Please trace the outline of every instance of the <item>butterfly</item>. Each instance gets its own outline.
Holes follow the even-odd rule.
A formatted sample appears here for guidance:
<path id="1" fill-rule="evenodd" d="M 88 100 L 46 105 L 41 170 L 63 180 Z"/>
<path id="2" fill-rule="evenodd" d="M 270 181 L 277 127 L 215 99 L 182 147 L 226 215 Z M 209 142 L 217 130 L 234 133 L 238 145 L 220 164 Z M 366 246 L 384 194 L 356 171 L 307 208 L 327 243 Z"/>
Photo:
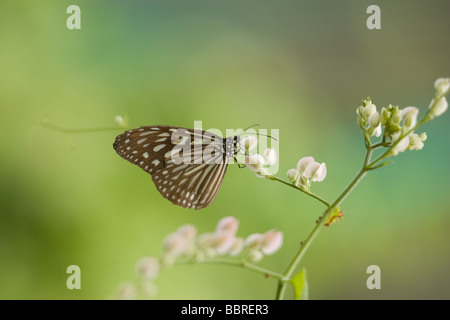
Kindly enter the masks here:
<path id="1" fill-rule="evenodd" d="M 150 174 L 157 189 L 164 198 L 179 206 L 198 210 L 209 206 L 215 198 L 222 184 L 230 159 L 234 159 L 240 148 L 240 135 L 224 138 L 209 132 L 201 130 L 188 129 L 180 127 L 157 125 L 155 126 L 145 126 L 127 131 L 116 137 L 113 147 L 122 158 L 138 166 L 146 172 Z"/>

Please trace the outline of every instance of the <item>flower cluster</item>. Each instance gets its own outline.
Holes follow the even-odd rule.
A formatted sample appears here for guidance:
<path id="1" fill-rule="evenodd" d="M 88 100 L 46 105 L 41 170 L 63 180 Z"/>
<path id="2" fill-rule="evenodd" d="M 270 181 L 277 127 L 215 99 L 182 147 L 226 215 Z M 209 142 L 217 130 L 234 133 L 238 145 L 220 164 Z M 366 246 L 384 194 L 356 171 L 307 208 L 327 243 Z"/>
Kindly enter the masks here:
<path id="1" fill-rule="evenodd" d="M 197 235 L 197 230 L 192 224 L 187 224 L 180 227 L 174 232 L 167 235 L 164 239 L 162 245 L 163 249 L 163 253 L 160 259 L 152 257 L 144 257 L 139 260 L 136 265 L 136 271 L 138 275 L 138 280 L 137 284 L 126 282 L 120 285 L 116 296 L 121 299 L 134 299 L 140 293 L 148 296 L 152 296 L 156 294 L 156 288 L 154 281 L 157 277 L 161 269 L 178 263 L 199 263 L 207 261 L 211 262 L 218 257 L 227 255 L 234 257 L 242 255 L 241 262 L 260 262 L 265 255 L 270 255 L 279 250 L 283 242 L 283 233 L 279 231 L 271 230 L 263 234 L 257 233 L 249 235 L 246 239 L 237 236 L 239 222 L 235 217 L 229 216 L 221 219 L 213 232 L 207 232 Z"/>
<path id="2" fill-rule="evenodd" d="M 418 124 L 426 122 L 431 120 L 438 116 L 442 115 L 448 108 L 448 103 L 445 96 L 449 91 L 450 87 L 450 78 L 440 78 L 435 81 L 435 95 L 430 104 L 429 109 L 423 120 L 419 123 L 418 120 L 419 109 L 413 106 L 409 106 L 401 109 L 397 106 L 390 105 L 386 108 L 383 107 L 379 113 L 376 107 L 372 102 L 370 98 L 364 99 L 362 105 L 357 108 L 357 121 L 361 128 L 365 136 L 367 144 L 369 145 L 370 137 L 375 136 L 380 137 L 384 129 L 382 144 L 390 149 L 386 156 L 394 156 L 407 150 L 421 150 L 427 137 L 426 133 L 417 134 L 413 132 Z"/>
<path id="3" fill-rule="evenodd" d="M 264 151 L 263 155 L 258 154 L 245 154 L 245 164 L 249 169 L 255 173 L 257 177 L 265 177 L 271 175 L 267 168 L 272 166 L 276 163 L 277 159 L 276 150 L 269 148 Z M 243 139 L 242 144 L 246 152 L 246 153 L 257 146 L 257 138 L 253 136 L 249 136 Z"/>
<path id="4" fill-rule="evenodd" d="M 359 125 L 368 138 L 375 136 L 379 137 L 382 132 L 381 127 L 381 123 L 380 114 L 377 112 L 376 107 L 372 102 L 370 98 L 366 98 L 368 99 L 363 100 L 363 105 L 358 108 L 357 111 L 358 118 L 357 119 Z"/>
<path id="5" fill-rule="evenodd" d="M 308 156 L 303 158 L 298 161 L 296 169 L 292 169 L 288 170 L 287 175 L 293 184 L 299 187 L 304 191 L 309 192 L 312 182 L 320 182 L 324 180 L 326 176 L 327 172 L 326 165 L 325 163 L 319 163 L 315 161 L 313 157 Z"/>

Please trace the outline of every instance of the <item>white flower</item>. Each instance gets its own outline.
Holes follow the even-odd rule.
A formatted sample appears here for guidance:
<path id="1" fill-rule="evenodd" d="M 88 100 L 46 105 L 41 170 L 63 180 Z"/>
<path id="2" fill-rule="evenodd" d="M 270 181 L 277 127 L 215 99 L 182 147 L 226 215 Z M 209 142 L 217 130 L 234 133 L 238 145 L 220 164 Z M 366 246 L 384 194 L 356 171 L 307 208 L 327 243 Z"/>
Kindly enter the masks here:
<path id="1" fill-rule="evenodd" d="M 231 217 L 225 217 L 219 221 L 215 232 L 211 233 L 204 233 L 199 236 L 197 241 L 200 248 L 207 252 L 211 253 L 211 249 L 213 249 L 215 254 L 222 255 L 229 253 L 232 249 L 237 250 L 234 246 L 235 246 L 236 237 L 235 236 L 238 226 L 237 218 Z M 212 256 L 211 254 L 207 254 L 208 256 Z"/>
<path id="2" fill-rule="evenodd" d="M 178 257 L 184 254 L 185 253 L 187 248 L 184 236 L 178 233 L 174 232 L 167 235 L 163 241 L 163 250 L 165 251 L 165 255 L 173 257 Z"/>
<path id="3" fill-rule="evenodd" d="M 235 241 L 235 236 L 232 232 L 224 231 L 214 232 L 214 240 L 213 247 L 216 251 L 218 255 L 223 255 L 229 253 Z"/>
<path id="4" fill-rule="evenodd" d="M 258 233 L 252 234 L 247 237 L 245 241 L 245 245 L 252 251 L 257 251 L 261 250 L 265 255 L 270 255 L 274 253 L 279 250 L 282 245 L 283 241 L 283 236 L 282 232 L 271 230 L 263 234 Z"/>
<path id="5" fill-rule="evenodd" d="M 269 173 L 265 167 L 264 169 L 264 163 L 265 163 L 264 159 L 261 155 L 257 154 L 253 154 L 249 155 L 245 155 L 245 163 L 248 168 L 253 171 L 256 175 L 260 177 L 264 176 L 269 175 Z"/>
<path id="6" fill-rule="evenodd" d="M 392 148 L 390 153 L 395 156 L 395 155 L 399 155 L 397 154 L 403 152 L 408 148 L 409 144 L 409 136 L 404 137 L 401 141 L 397 142 L 401 135 L 401 132 L 396 132 L 392 137 L 392 142 L 397 144 Z"/>
<path id="7" fill-rule="evenodd" d="M 314 158 L 309 156 L 308 157 L 304 157 L 299 160 L 297 164 L 297 168 L 300 174 L 303 174 L 308 166 L 310 164 L 314 162 Z"/>
<path id="8" fill-rule="evenodd" d="M 271 255 L 272 254 L 279 250 L 282 245 L 283 241 L 283 233 L 278 231 L 271 230 L 263 234 L 261 244 L 262 252 L 267 255 Z"/>
<path id="9" fill-rule="evenodd" d="M 426 132 L 419 135 L 415 134 L 411 134 L 409 137 L 409 141 L 408 150 L 421 150 L 424 146 L 424 142 L 427 138 Z"/>
<path id="10" fill-rule="evenodd" d="M 410 106 L 401 110 L 401 119 L 403 120 L 403 124 L 404 132 L 406 132 L 413 128 L 415 126 L 417 122 L 417 118 L 419 111 L 419 109 L 415 107 Z"/>
<path id="11" fill-rule="evenodd" d="M 382 129 L 381 122 L 373 131 L 372 136 L 380 137 L 382 133 Z"/>
<path id="12" fill-rule="evenodd" d="M 258 141 L 256 137 L 254 136 L 248 136 L 243 139 L 241 144 L 243 145 L 244 149 L 248 151 L 256 147 Z"/>
<path id="13" fill-rule="evenodd" d="M 379 137 L 380 136 L 382 131 L 381 128 L 381 118 L 379 113 L 375 111 L 370 116 L 368 120 L 368 126 L 367 130 L 370 135 L 371 136 L 375 136 Z"/>
<path id="14" fill-rule="evenodd" d="M 319 182 L 323 181 L 326 176 L 327 172 L 325 163 L 319 163 L 315 161 L 313 157 L 308 156 L 300 159 L 297 164 L 297 169 L 290 169 L 287 173 L 288 177 L 295 185 L 299 186 L 302 190 L 309 191 L 309 189 L 311 182 Z"/>
<path id="15" fill-rule="evenodd" d="M 226 231 L 231 233 L 234 235 L 235 235 L 237 231 L 239 226 L 239 222 L 236 218 L 232 216 L 227 216 L 229 217 L 225 217 L 220 220 L 219 221 L 216 228 L 216 231 Z"/>
<path id="16" fill-rule="evenodd" d="M 429 109 L 430 107 L 430 114 L 433 118 L 441 115 L 446 112 L 446 111 L 448 108 L 448 103 L 446 97 L 442 97 L 436 102 L 436 104 L 434 99 L 432 100 Z"/>
<path id="17" fill-rule="evenodd" d="M 180 226 L 177 230 L 176 233 L 182 236 L 186 241 L 187 242 L 191 243 L 194 239 L 196 235 L 197 231 L 195 227 L 194 226 L 190 224 Z"/>
<path id="18" fill-rule="evenodd" d="M 271 148 L 269 148 L 265 150 L 263 154 L 264 164 L 266 166 L 272 166 L 276 163 L 277 157 L 275 149 Z"/>
<path id="19" fill-rule="evenodd" d="M 439 97 L 446 94 L 449 91 L 450 87 L 450 78 L 439 78 L 435 81 L 434 86 L 436 90 L 436 95 Z"/>
<path id="20" fill-rule="evenodd" d="M 309 162 L 306 168 L 305 167 L 304 176 L 305 176 L 309 179 L 314 182 L 321 182 L 326 176 L 327 171 L 326 170 L 326 164 L 324 163 L 321 164 L 317 162 L 313 161 L 314 162 Z"/>
<path id="21" fill-rule="evenodd" d="M 160 266 L 158 261 L 156 258 L 150 257 L 145 257 L 140 259 L 137 263 L 136 268 L 137 273 L 143 278 L 146 279 L 153 279 L 157 277 L 159 270 Z"/>

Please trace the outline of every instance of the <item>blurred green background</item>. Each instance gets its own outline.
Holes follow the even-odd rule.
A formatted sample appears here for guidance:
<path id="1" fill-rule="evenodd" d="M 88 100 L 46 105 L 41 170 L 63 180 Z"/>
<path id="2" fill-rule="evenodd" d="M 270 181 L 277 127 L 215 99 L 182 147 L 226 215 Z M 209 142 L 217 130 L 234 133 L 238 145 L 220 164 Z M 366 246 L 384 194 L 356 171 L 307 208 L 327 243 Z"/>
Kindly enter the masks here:
<path id="1" fill-rule="evenodd" d="M 162 239 L 182 224 L 192 223 L 202 232 L 213 230 L 219 219 L 230 214 L 240 219 L 240 236 L 275 228 L 284 232 L 284 245 L 278 253 L 264 259 L 259 265 L 281 272 L 324 208 L 319 202 L 283 185 L 255 177 L 250 171 L 230 166 L 218 196 L 211 206 L 198 212 L 181 208 L 160 197 L 149 176 L 117 156 L 111 145 L 121 130 L 73 135 L 73 147 L 68 143 L 64 134 L 35 124 L 43 118 L 69 128 L 112 126 L 115 115 L 128 113 L 131 127 L 159 124 L 193 127 L 193 120 L 203 120 L 203 128 L 242 128 L 256 123 L 280 130 L 280 177 L 302 157 L 310 155 L 327 164 L 328 176 L 322 183 L 313 185 L 313 191 L 332 202 L 360 169 L 365 149 L 354 111 L 368 95 L 380 109 L 390 103 L 402 106 L 414 105 L 425 111 L 434 93 L 433 82 L 439 77 L 450 76 L 449 1 L 377 1 L 381 9 L 381 30 L 366 29 L 368 1 L 1 1 L 0 8 L 0 299 L 109 299 L 122 281 L 135 279 L 134 265 L 141 256 L 160 256 Z M 368 174 L 342 205 L 346 220 L 322 231 L 303 260 L 308 271 L 311 299 L 450 299 L 449 208 L 449 113 L 424 126 L 428 136 L 424 150 L 407 152 L 396 157 L 394 164 Z M 277 282 L 246 270 L 219 265 L 174 267 L 163 271 L 156 282 L 159 289 L 158 299 L 273 299 Z M 81 267 L 81 290 L 66 289 L 66 268 L 73 263 Z M 366 268 L 373 263 L 381 267 L 381 290 L 366 289 Z M 80 5 L 82 30 L 66 29 L 67 7 L 72 4 Z"/>

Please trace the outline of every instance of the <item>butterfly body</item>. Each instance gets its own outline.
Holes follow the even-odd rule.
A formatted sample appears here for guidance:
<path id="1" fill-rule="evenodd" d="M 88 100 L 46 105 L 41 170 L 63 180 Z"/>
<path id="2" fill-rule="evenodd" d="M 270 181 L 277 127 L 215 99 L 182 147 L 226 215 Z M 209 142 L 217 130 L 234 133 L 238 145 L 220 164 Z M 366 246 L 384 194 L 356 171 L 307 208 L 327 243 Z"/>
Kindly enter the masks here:
<path id="1" fill-rule="evenodd" d="M 239 148 L 239 136 L 224 138 L 206 131 L 169 126 L 145 126 L 140 128 L 129 130 L 116 137 L 113 147 L 122 158 L 138 166 L 151 175 L 157 189 L 161 195 L 176 205 L 194 209 L 199 209 L 209 206 L 216 196 L 223 180 L 230 158 L 234 158 Z"/>

